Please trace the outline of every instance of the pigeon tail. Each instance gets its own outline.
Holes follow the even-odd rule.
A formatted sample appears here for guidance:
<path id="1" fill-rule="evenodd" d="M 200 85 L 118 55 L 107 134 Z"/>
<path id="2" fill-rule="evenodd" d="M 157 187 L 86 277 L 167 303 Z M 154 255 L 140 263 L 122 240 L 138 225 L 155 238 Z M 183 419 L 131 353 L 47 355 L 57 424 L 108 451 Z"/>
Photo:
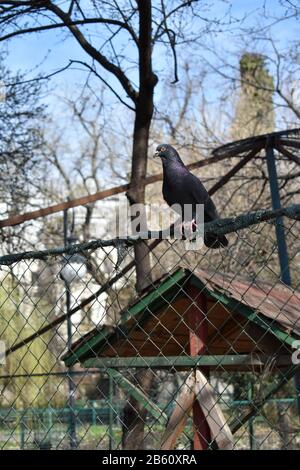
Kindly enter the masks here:
<path id="1" fill-rule="evenodd" d="M 225 235 L 218 235 L 210 234 L 204 236 L 204 243 L 206 247 L 214 249 L 221 248 L 228 246 L 228 241 Z"/>

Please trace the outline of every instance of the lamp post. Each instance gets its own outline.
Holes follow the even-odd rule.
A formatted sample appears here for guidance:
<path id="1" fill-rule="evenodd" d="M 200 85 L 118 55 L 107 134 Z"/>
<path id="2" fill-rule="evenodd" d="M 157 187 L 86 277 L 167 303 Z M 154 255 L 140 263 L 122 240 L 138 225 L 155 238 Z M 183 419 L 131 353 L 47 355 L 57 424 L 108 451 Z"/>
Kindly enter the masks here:
<path id="1" fill-rule="evenodd" d="M 60 276 L 64 282 L 65 286 L 66 296 L 67 329 L 67 347 L 69 351 L 72 344 L 72 322 L 69 313 L 71 309 L 71 283 L 85 274 L 83 271 L 86 271 L 85 262 L 86 261 L 84 257 L 76 254 L 76 255 L 65 256 L 63 266 L 60 272 Z M 75 395 L 76 389 L 76 385 L 73 380 L 72 371 L 73 373 L 73 367 L 69 367 L 67 376 L 68 380 L 68 390 L 69 426 L 70 449 L 76 449 L 78 445 L 76 431 Z M 64 246 L 66 247 L 70 244 L 74 243 L 76 239 L 73 234 L 68 235 L 68 226 L 67 209 L 64 212 Z"/>

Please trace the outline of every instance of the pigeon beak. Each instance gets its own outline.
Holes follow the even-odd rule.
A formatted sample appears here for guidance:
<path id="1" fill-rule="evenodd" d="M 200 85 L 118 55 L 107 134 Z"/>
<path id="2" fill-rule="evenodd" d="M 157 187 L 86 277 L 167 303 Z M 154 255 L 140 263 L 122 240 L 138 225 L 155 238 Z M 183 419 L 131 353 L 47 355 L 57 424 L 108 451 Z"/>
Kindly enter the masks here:
<path id="1" fill-rule="evenodd" d="M 159 158 L 160 156 L 160 152 L 158 151 L 156 151 L 153 156 L 153 158 Z"/>

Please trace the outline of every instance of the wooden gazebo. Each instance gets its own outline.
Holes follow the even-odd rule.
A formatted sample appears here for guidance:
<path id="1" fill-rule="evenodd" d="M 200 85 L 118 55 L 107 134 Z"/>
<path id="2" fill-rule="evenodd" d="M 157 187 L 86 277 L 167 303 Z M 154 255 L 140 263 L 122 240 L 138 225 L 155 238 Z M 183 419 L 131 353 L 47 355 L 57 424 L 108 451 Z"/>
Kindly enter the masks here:
<path id="1" fill-rule="evenodd" d="M 178 435 L 183 428 L 189 412 L 193 411 L 194 431 L 194 449 L 206 449 L 212 442 L 220 448 L 232 448 L 232 434 L 256 412 L 258 408 L 294 374 L 298 366 L 292 363 L 293 343 L 300 337 L 300 293 L 280 283 L 273 285 L 264 282 L 242 279 L 232 274 L 213 273 L 202 270 L 191 271 L 185 267 L 181 267 L 160 279 L 129 307 L 121 313 L 121 319 L 117 327 L 103 326 L 94 329 L 77 341 L 63 357 L 66 367 L 79 362 L 85 367 L 98 367 L 119 378 L 129 393 L 137 394 L 151 413 L 167 425 L 162 444 L 163 449 L 174 448 Z M 271 385 L 260 402 L 253 405 L 238 422 L 228 426 L 208 381 L 210 370 L 260 371 L 272 360 L 272 370 L 281 370 L 283 379 Z M 130 367 L 134 368 L 145 367 L 174 370 L 191 370 L 172 414 L 168 420 L 155 404 L 116 370 Z"/>

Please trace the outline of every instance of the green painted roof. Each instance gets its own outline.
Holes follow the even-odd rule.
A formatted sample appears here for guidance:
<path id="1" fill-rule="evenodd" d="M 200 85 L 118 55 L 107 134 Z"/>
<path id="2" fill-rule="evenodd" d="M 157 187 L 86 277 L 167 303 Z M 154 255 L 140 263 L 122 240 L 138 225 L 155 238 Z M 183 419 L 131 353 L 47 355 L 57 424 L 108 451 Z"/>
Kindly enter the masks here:
<path id="1" fill-rule="evenodd" d="M 280 284 L 276 287 L 256 281 L 255 285 L 249 281 L 240 279 L 233 275 L 218 273 L 211 273 L 200 270 L 192 272 L 183 266 L 154 283 L 141 298 L 137 299 L 130 307 L 121 312 L 120 321 L 116 327 L 104 326 L 92 330 L 71 346 L 71 350 L 62 357 L 67 367 L 79 362 L 83 362 L 92 355 L 95 356 L 95 348 L 99 354 L 109 345 L 115 345 L 129 335 L 132 330 L 132 320 L 136 321 L 134 328 L 142 325 L 154 314 L 177 299 L 186 296 L 185 287 L 190 284 L 195 286 L 207 297 L 221 304 L 230 311 L 239 313 L 248 321 L 271 333 L 284 344 L 290 347 L 295 339 L 289 332 L 299 334 L 300 328 L 298 318 L 300 321 L 300 294 Z"/>

